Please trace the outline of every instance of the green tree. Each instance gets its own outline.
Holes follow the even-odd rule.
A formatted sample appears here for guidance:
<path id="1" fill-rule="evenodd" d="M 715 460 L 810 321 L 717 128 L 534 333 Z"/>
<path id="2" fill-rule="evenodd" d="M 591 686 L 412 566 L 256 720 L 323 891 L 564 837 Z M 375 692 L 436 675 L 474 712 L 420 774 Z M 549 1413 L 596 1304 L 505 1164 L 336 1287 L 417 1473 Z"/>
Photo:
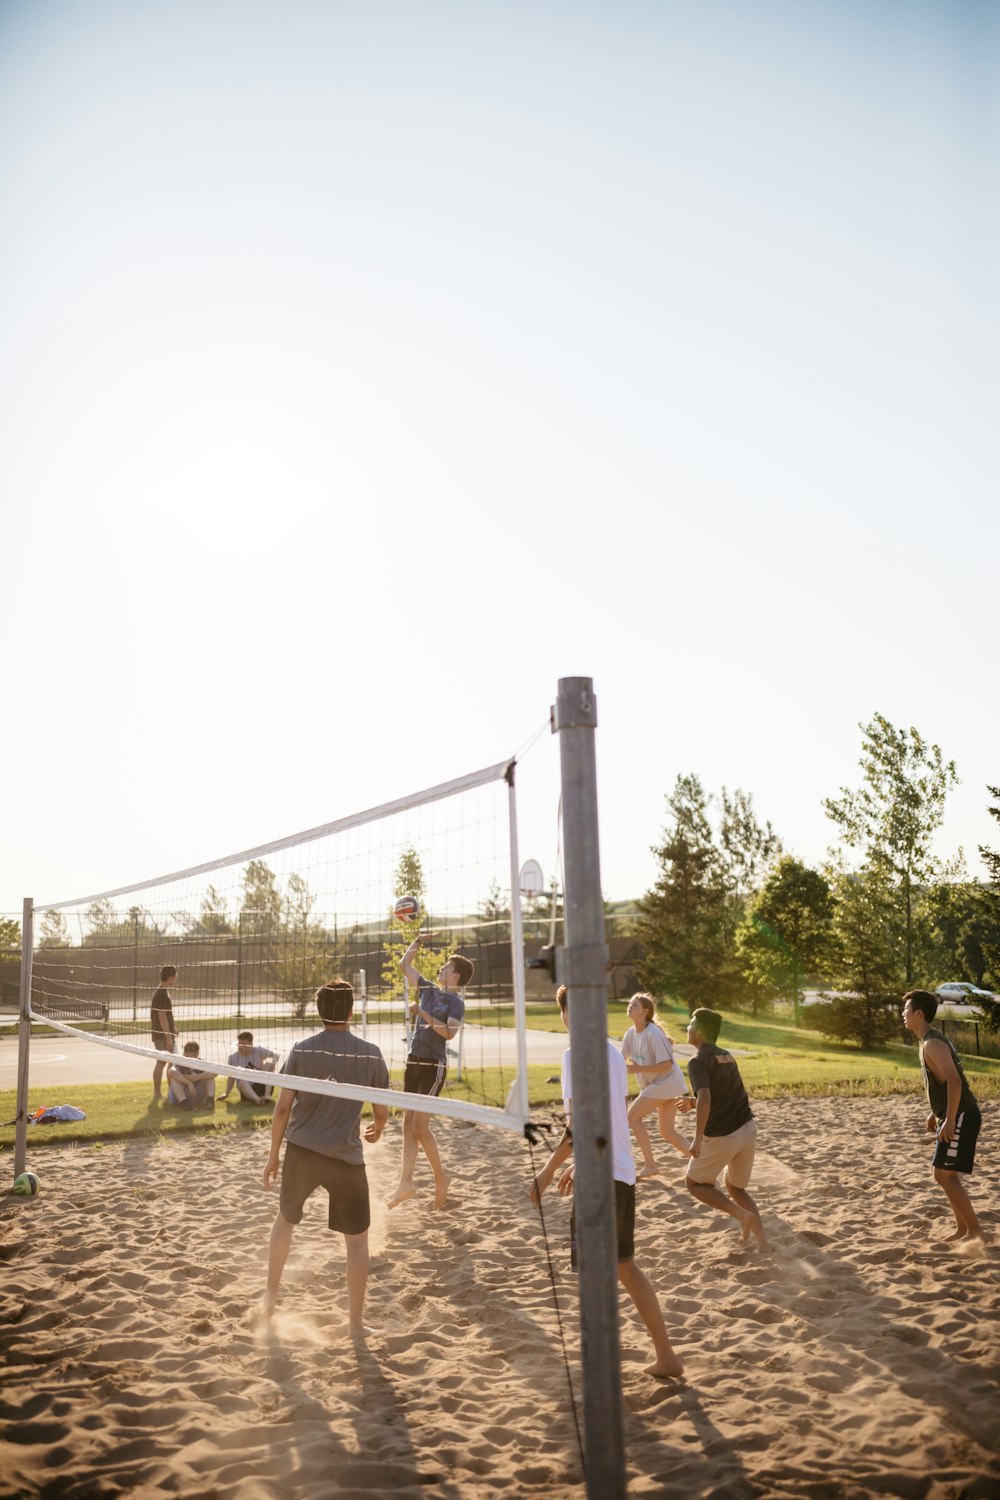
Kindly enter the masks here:
<path id="1" fill-rule="evenodd" d="M 779 996 L 792 996 L 797 1024 L 800 997 L 806 976 L 823 973 L 831 957 L 833 902 L 829 884 L 822 874 L 787 854 L 774 866 L 758 895 L 754 898 L 737 932 L 737 951 L 755 995 L 763 995 L 769 1001 Z"/>
<path id="2" fill-rule="evenodd" d="M 939 746 L 928 744 L 915 728 L 897 729 L 878 712 L 868 725 L 861 725 L 863 737 L 860 763 L 864 781 L 859 789 L 842 788 L 839 797 L 824 800 L 825 812 L 838 827 L 842 848 L 857 853 L 868 890 L 874 880 L 892 907 L 892 920 L 883 930 L 894 951 L 896 926 L 902 933 L 904 982 L 908 988 L 913 984 L 916 941 L 915 910 L 919 892 L 939 875 L 943 865 L 932 853 L 933 836 L 942 823 L 947 792 L 959 782 L 953 761 L 945 762 Z"/>
<path id="3" fill-rule="evenodd" d="M 511 913 L 510 907 L 498 882 L 494 880 L 490 885 L 478 913 L 480 920 L 475 929 L 476 941 L 487 943 L 495 943 L 509 940 Z"/>
<path id="4" fill-rule="evenodd" d="M 21 959 L 21 925 L 15 918 L 0 916 L 0 959 Z"/>
<path id="5" fill-rule="evenodd" d="M 248 864 L 243 876 L 242 895 L 239 926 L 243 935 L 260 936 L 276 935 L 281 930 L 282 914 L 282 897 L 278 888 L 275 874 L 263 860 L 253 859 Z"/>
<path id="6" fill-rule="evenodd" d="M 228 907 L 225 897 L 210 883 L 202 899 L 198 918 L 188 927 L 189 936 L 227 936 L 235 933 L 235 926 L 228 914 Z"/>
<path id="7" fill-rule="evenodd" d="M 1000 990 L 1000 852 L 979 845 L 979 853 L 990 877 L 988 884 L 980 888 L 980 902 L 982 915 L 987 929 L 982 939 L 982 951 L 987 963 L 991 986 L 994 991 Z M 1000 1031 L 1000 1002 L 991 1002 L 983 1000 L 979 1007 L 990 1030 Z M 987 786 L 992 803 L 988 808 L 990 816 L 1000 825 L 1000 786 Z"/>
<path id="8" fill-rule="evenodd" d="M 384 955 L 380 983 L 380 993 L 383 999 L 402 1000 L 406 990 L 401 965 L 402 955 L 420 930 L 423 919 L 426 889 L 425 875 L 420 857 L 412 844 L 400 851 L 393 877 L 392 889 L 395 900 L 408 896 L 416 897 L 420 904 L 420 911 L 413 920 L 401 922 L 390 907 L 388 914 L 388 933 L 383 941 Z M 443 963 L 443 951 L 440 946 L 432 947 L 425 943 L 421 949 L 418 966 L 421 972 L 433 976 Z M 447 940 L 447 933 L 436 933 L 438 944 Z"/>
<path id="9" fill-rule="evenodd" d="M 699 1006 L 716 1004 L 724 998 L 724 971 L 727 965 L 726 885 L 708 814 L 708 798 L 697 775 L 678 775 L 673 791 L 667 798 L 668 818 L 661 843 L 652 848 L 661 868 L 654 887 L 640 900 L 637 931 L 645 953 L 636 970 L 640 982 L 655 992 L 684 1000 L 690 1013 Z"/>
<path id="10" fill-rule="evenodd" d="M 70 948 L 72 944 L 67 921 L 63 912 L 51 909 L 44 912 L 40 926 L 39 948 L 46 949 Z"/>
<path id="11" fill-rule="evenodd" d="M 847 992 L 810 1008 L 810 1022 L 826 1034 L 855 1042 L 866 1050 L 881 1046 L 900 1033 L 899 1002 L 902 949 L 895 890 L 885 879 L 882 867 L 862 872 L 839 870 L 834 877 L 834 940 L 831 952 L 831 976 L 835 989 Z"/>
<path id="12" fill-rule="evenodd" d="M 922 914 L 928 933 L 928 960 L 925 967 L 935 975 L 936 981 L 959 978 L 982 987 L 990 967 L 989 949 L 1000 945 L 1000 912 L 993 913 L 989 888 L 974 881 L 940 882 L 925 894 Z"/>

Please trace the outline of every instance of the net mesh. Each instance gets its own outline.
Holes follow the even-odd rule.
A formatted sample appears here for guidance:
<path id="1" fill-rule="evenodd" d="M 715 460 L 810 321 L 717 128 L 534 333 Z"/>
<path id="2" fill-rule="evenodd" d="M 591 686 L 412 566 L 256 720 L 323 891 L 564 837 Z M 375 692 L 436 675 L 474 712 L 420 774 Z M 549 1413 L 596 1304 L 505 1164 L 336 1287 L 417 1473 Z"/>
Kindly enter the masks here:
<path id="1" fill-rule="evenodd" d="M 170 876 L 76 900 L 35 907 L 31 994 L 32 1018 L 103 1044 L 147 1054 L 152 1062 L 170 1056 L 170 1043 L 156 1031 L 169 1004 L 181 1046 L 197 1043 L 197 1055 L 174 1059 L 201 1073 L 217 1071 L 256 1091 L 280 1082 L 289 1049 L 321 1030 L 314 1000 L 316 989 L 335 976 L 348 980 L 356 992 L 352 1030 L 381 1049 L 395 1090 L 402 1091 L 405 1061 L 412 1037 L 409 1003 L 415 999 L 401 968 L 401 957 L 416 933 L 424 939 L 416 965 L 431 982 L 451 953 L 471 959 L 474 973 L 464 990 L 464 1022 L 448 1047 L 449 1097 L 431 1101 L 407 1094 L 392 1101 L 522 1128 L 527 1089 L 513 1087 L 518 1074 L 518 1031 L 523 1035 L 523 994 L 513 798 L 513 761 L 408 798 Z M 288 1085 L 318 1092 L 379 1099 L 379 1092 L 335 1081 L 294 1077 Z M 168 993 L 153 1002 L 163 967 L 179 971 Z M 415 897 L 420 910 L 409 919 L 393 913 L 403 897 Z M 236 1035 L 250 1031 L 252 1051 Z"/>

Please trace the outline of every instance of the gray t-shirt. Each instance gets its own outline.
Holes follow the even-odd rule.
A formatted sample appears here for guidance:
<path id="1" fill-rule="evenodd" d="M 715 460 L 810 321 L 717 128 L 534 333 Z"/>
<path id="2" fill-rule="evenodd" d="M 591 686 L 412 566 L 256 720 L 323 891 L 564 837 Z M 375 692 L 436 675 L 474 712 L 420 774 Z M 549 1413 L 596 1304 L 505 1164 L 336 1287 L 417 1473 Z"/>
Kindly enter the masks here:
<path id="1" fill-rule="evenodd" d="M 308 1078 L 324 1079 L 365 1087 L 388 1088 L 390 1084 L 387 1066 L 379 1048 L 347 1031 L 325 1030 L 294 1044 L 281 1071 L 287 1074 Z M 300 1147 L 354 1164 L 364 1164 L 359 1125 L 362 1102 L 298 1090 L 293 1103 L 285 1138 Z"/>

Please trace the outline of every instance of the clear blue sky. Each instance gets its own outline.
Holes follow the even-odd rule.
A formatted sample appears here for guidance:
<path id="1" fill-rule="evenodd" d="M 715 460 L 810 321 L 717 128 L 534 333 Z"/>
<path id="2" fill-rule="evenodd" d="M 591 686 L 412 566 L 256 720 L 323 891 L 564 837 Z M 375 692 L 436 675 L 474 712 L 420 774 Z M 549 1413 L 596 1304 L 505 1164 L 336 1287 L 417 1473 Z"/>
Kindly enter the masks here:
<path id="1" fill-rule="evenodd" d="M 611 897 L 635 896 L 650 883 L 665 797 L 679 770 L 748 790 L 794 852 L 819 861 L 831 837 L 821 798 L 858 779 L 859 723 L 878 711 L 940 743 L 964 779 L 951 801 L 941 852 L 998 842 L 984 784 L 1000 782 L 996 705 L 997 409 L 996 193 L 998 10 L 988 3 L 487 3 L 250 3 L 246 0 L 5 0 L 0 7 L 0 477 L 5 695 L 0 909 L 82 894 L 249 846 L 501 759 L 543 723 L 560 675 L 593 675 L 598 695 L 604 885 Z M 551 869 L 555 822 L 553 744 L 544 739 L 526 762 L 522 849 Z"/>

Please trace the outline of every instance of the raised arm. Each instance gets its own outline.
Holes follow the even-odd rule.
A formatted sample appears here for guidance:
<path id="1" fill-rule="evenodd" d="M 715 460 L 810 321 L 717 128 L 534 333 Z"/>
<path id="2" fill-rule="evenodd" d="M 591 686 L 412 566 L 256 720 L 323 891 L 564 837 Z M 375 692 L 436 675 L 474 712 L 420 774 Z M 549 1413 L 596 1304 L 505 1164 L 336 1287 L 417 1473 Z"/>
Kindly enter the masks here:
<path id="1" fill-rule="evenodd" d="M 404 976 L 414 988 L 418 987 L 421 976 L 414 963 L 414 958 L 421 945 L 421 941 L 418 936 L 411 943 L 403 955 L 401 962 L 401 966 Z"/>

